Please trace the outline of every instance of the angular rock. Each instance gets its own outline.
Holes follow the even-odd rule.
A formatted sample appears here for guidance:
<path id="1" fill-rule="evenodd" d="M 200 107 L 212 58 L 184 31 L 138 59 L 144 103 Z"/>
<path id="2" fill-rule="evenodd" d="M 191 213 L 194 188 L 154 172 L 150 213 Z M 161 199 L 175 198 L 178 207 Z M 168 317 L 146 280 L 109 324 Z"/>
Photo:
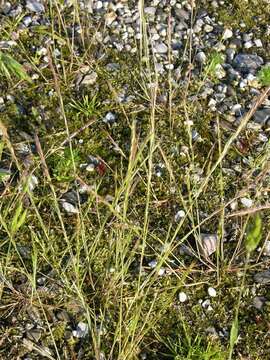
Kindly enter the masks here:
<path id="1" fill-rule="evenodd" d="M 77 329 L 72 331 L 74 332 L 72 332 L 73 336 L 78 338 L 82 338 L 86 337 L 89 331 L 88 324 L 83 322 L 79 322 L 76 328 Z"/>
<path id="2" fill-rule="evenodd" d="M 263 284 L 269 284 L 270 282 L 270 269 L 266 270 L 262 272 L 255 274 L 254 279 L 256 283 Z"/>
<path id="3" fill-rule="evenodd" d="M 36 0 L 27 0 L 26 5 L 26 7 L 29 11 L 37 13 L 45 12 L 45 9 L 43 4 Z"/>
<path id="4" fill-rule="evenodd" d="M 156 43 L 155 48 L 154 46 L 156 52 L 162 54 L 163 54 L 167 53 L 168 49 L 167 45 L 162 42 L 157 44 Z"/>
<path id="5" fill-rule="evenodd" d="M 257 296 L 256 295 L 253 299 L 253 305 L 256 309 L 260 310 L 262 309 L 264 305 L 267 300 L 265 297 Z"/>
<path id="6" fill-rule="evenodd" d="M 243 75 L 245 75 L 249 73 L 255 73 L 259 67 L 263 66 L 264 61 L 260 56 L 251 54 L 239 54 L 234 58 L 233 63 L 234 68 L 238 71 Z"/>
<path id="7" fill-rule="evenodd" d="M 255 122 L 263 126 L 268 125 L 268 122 L 270 122 L 270 108 L 263 108 L 265 109 L 257 110 L 255 113 L 253 117 L 254 122 Z"/>

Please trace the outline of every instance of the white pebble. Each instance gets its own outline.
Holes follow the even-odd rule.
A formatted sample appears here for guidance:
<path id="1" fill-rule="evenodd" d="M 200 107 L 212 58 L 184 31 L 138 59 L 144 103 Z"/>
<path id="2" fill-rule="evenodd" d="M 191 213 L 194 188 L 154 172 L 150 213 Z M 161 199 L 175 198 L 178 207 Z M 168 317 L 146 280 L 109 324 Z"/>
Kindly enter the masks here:
<path id="1" fill-rule="evenodd" d="M 69 203 L 65 201 L 62 204 L 63 207 L 65 211 L 69 213 L 78 214 L 79 212 L 79 211 L 76 207 Z"/>
<path id="2" fill-rule="evenodd" d="M 163 276 L 164 275 L 166 270 L 164 269 L 166 268 L 160 268 L 158 272 L 159 277 L 160 276 Z"/>
<path id="3" fill-rule="evenodd" d="M 187 300 L 187 296 L 186 293 L 182 292 L 180 292 L 179 295 L 179 300 L 182 304 L 183 303 Z"/>
<path id="4" fill-rule="evenodd" d="M 217 292 L 216 291 L 213 287 L 209 287 L 208 289 L 208 293 L 210 297 L 216 297 L 217 296 Z"/>
<path id="5" fill-rule="evenodd" d="M 240 200 L 243 206 L 248 207 L 246 208 L 250 208 L 253 204 L 253 201 L 251 199 L 244 197 L 245 198 L 241 198 Z"/>
<path id="6" fill-rule="evenodd" d="M 179 210 L 175 215 L 174 219 L 175 219 L 176 222 L 180 220 L 180 219 L 185 217 L 185 211 L 181 210 Z"/>
<path id="7" fill-rule="evenodd" d="M 226 40 L 232 37 L 233 35 L 233 34 L 232 30 L 228 29 L 225 29 L 225 30 L 222 37 L 223 40 Z"/>
<path id="8" fill-rule="evenodd" d="M 259 39 L 255 39 L 254 42 L 257 48 L 258 47 L 262 47 L 263 45 L 261 40 Z"/>
<path id="9" fill-rule="evenodd" d="M 150 268 L 155 268 L 157 265 L 158 261 L 157 260 L 153 260 L 149 262 L 148 265 Z"/>

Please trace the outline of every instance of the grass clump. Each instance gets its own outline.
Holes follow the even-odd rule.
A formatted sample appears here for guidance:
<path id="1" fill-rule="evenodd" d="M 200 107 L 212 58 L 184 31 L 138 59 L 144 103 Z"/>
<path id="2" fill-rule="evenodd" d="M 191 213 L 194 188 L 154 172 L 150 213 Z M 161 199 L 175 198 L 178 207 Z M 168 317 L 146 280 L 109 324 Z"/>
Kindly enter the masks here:
<path id="1" fill-rule="evenodd" d="M 257 76 L 258 79 L 263 86 L 270 86 L 270 65 L 269 65 L 262 67 L 262 68 L 259 72 Z"/>

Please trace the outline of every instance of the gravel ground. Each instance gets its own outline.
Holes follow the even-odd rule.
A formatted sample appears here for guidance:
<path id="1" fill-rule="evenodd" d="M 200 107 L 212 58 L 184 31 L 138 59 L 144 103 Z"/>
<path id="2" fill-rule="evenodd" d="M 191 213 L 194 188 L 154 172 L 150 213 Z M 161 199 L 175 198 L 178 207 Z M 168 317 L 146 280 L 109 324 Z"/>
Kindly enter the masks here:
<path id="1" fill-rule="evenodd" d="M 270 84 L 270 27 L 268 19 L 269 0 L 254 2 L 254 6 L 225 1 L 195 1 L 159 0 L 147 1 L 139 7 L 135 1 L 46 1 L 28 0 L 23 1 L 2 1 L 0 7 L 0 54 L 9 54 L 21 64 L 29 79 L 29 88 L 26 79 L 15 81 L 6 77 L 0 85 L 1 147 L 1 192 L 3 201 L 2 236 L 5 241 L 0 254 L 5 257 L 14 249 L 0 273 L 1 285 L 0 355 L 8 359 L 166 359 L 190 359 L 201 358 L 201 354 L 190 357 L 164 340 L 168 337 L 176 344 L 177 321 L 186 315 L 186 321 L 198 332 L 220 343 L 222 349 L 228 345 L 233 311 L 244 270 L 245 259 L 241 241 L 251 213 L 263 210 L 263 240 L 251 264 L 254 268 L 247 276 L 247 285 L 243 297 L 242 331 L 235 359 L 268 358 L 267 346 L 258 346 L 269 326 L 268 314 L 269 296 L 266 285 L 270 283 L 269 262 L 269 160 L 270 98 L 266 94 L 220 164 L 222 171 L 202 187 L 224 144 L 232 138 Z M 136 129 L 142 138 L 151 133 L 149 122 L 152 107 L 151 92 L 158 91 L 155 100 L 157 118 L 156 133 L 160 154 L 153 157 L 149 233 L 144 259 L 139 258 L 136 236 L 132 240 L 131 262 L 126 280 L 131 292 L 133 282 L 153 276 L 146 304 L 153 302 L 154 320 L 158 324 L 133 351 L 135 355 L 117 353 L 115 342 L 116 326 L 119 320 L 114 313 L 119 296 L 116 285 L 108 302 L 104 294 L 114 283 L 110 278 L 118 273 L 110 255 L 118 230 L 113 229 L 119 213 L 123 214 L 118 226 L 144 227 L 144 206 L 147 201 L 146 183 L 149 178 L 141 168 L 134 183 L 133 211 L 127 211 L 116 190 L 124 171 L 134 171 L 127 165 L 133 150 L 144 142 L 138 140 L 134 149 L 130 147 L 131 119 L 136 119 Z M 90 238 L 100 231 L 106 242 L 96 245 L 92 265 L 79 247 L 92 247 L 91 243 L 77 246 L 79 267 L 87 268 L 78 282 L 86 284 L 78 289 L 72 264 L 74 260 L 66 250 L 61 229 L 65 228 L 73 251 L 78 227 L 84 227 L 75 220 L 87 206 L 93 219 L 85 218 Z M 225 242 L 225 261 L 229 269 L 220 283 L 215 277 L 216 256 L 221 237 Z M 28 210 L 27 224 L 21 234 L 3 225 L 6 221 L 16 228 L 9 212 L 23 218 Z M 184 205 L 191 188 L 197 195 L 193 220 Z M 169 235 L 176 241 L 172 256 L 165 261 L 166 244 L 156 241 Z M 53 183 L 63 225 L 52 211 L 53 198 L 48 195 Z M 34 249 L 35 239 L 44 236 L 55 240 L 55 249 L 45 242 Z M 44 235 L 42 226 L 36 225 L 35 211 L 39 212 L 49 230 Z M 178 275 L 191 276 L 191 287 L 184 287 Z M 212 214 L 224 205 L 223 224 Z M 166 294 L 172 295 L 171 305 L 164 309 Z M 98 210 L 99 204 L 107 204 L 111 212 L 110 217 L 104 209 Z M 196 234 L 191 231 L 201 221 L 205 223 Z M 72 176 L 74 162 L 78 168 L 79 176 Z M 94 332 L 101 345 L 91 343 Z M 67 121 L 70 132 L 68 137 L 64 129 Z M 174 232 L 165 232 L 169 223 Z M 69 147 L 71 141 L 74 151 L 71 157 Z M 17 195 L 22 205 L 16 209 Z M 94 313 L 94 325 L 88 320 Z M 58 102 L 59 93 L 63 94 L 62 102 Z M 69 281 L 70 289 L 66 289 L 65 281 Z M 127 296 L 125 287 L 120 296 Z M 75 290 L 82 295 L 74 298 Z M 128 215 L 131 222 L 123 223 Z M 137 184 L 142 183 L 137 195 Z M 11 246 L 6 244 L 11 235 Z M 226 359 L 221 356 L 208 359 Z"/>

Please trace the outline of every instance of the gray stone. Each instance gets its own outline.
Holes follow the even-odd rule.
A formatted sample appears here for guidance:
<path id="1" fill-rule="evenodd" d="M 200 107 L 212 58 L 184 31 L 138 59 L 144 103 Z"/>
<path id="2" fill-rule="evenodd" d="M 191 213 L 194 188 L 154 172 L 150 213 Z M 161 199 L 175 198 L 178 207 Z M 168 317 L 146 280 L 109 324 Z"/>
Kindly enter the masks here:
<path id="1" fill-rule="evenodd" d="M 200 63 L 203 64 L 205 63 L 207 59 L 206 54 L 202 51 L 201 51 L 197 53 L 195 57 L 195 60 Z"/>
<path id="2" fill-rule="evenodd" d="M 103 122 L 107 123 L 108 124 L 113 124 L 116 120 L 117 117 L 116 114 L 112 113 L 113 112 L 108 112 L 105 116 L 103 120 Z"/>
<path id="3" fill-rule="evenodd" d="M 32 22 L 32 17 L 30 16 L 25 16 L 23 19 L 23 23 L 27 28 Z"/>
<path id="4" fill-rule="evenodd" d="M 167 45 L 162 42 L 159 43 L 154 46 L 156 47 L 154 47 L 156 52 L 159 53 L 163 54 L 167 53 L 168 49 Z"/>
<path id="5" fill-rule="evenodd" d="M 239 54 L 234 58 L 233 63 L 234 68 L 240 72 L 241 74 L 245 75 L 249 73 L 254 73 L 259 67 L 263 65 L 264 61 L 262 58 L 256 55 L 244 54 Z"/>
<path id="6" fill-rule="evenodd" d="M 85 86 L 91 85 L 95 84 L 96 81 L 98 76 L 96 72 L 94 72 L 94 71 L 84 76 L 83 80 L 81 81 L 80 85 Z"/>
<path id="7" fill-rule="evenodd" d="M 37 13 L 45 12 L 45 10 L 44 5 L 39 2 L 40 1 L 34 0 L 27 0 L 26 5 L 26 7 L 29 11 Z"/>
<path id="8" fill-rule="evenodd" d="M 263 284 L 269 284 L 270 282 L 270 270 L 269 269 L 262 272 L 255 274 L 254 279 L 256 283 Z"/>
<path id="9" fill-rule="evenodd" d="M 83 322 L 79 322 L 76 328 L 77 329 L 72 332 L 73 336 L 78 338 L 82 338 L 86 337 L 89 331 L 88 324 Z"/>
<path id="10" fill-rule="evenodd" d="M 228 48 L 226 51 L 227 61 L 231 63 L 233 61 L 236 51 L 236 50 L 232 48 Z"/>
<path id="11" fill-rule="evenodd" d="M 154 16 L 156 12 L 156 8 L 154 7 L 147 7 L 144 9 L 144 13 L 147 15 L 149 15 Z"/>
<path id="12" fill-rule="evenodd" d="M 18 6 L 12 9 L 8 14 L 10 17 L 14 18 L 18 16 L 22 13 L 22 7 L 23 6 L 19 5 Z"/>
<path id="13" fill-rule="evenodd" d="M 268 123 L 270 120 L 270 108 L 263 108 L 265 109 L 257 110 L 255 113 L 253 117 L 254 122 L 255 122 L 263 126 L 266 125 L 268 125 Z"/>
<path id="14" fill-rule="evenodd" d="M 253 305 L 256 309 L 261 310 L 263 307 L 267 299 L 265 297 L 255 296 L 253 300 Z"/>
<path id="15" fill-rule="evenodd" d="M 28 339 L 31 340 L 36 343 L 37 342 L 40 340 L 42 333 L 43 332 L 39 329 L 33 328 L 35 329 L 28 330 L 26 334 Z"/>
<path id="16" fill-rule="evenodd" d="M 6 15 L 10 12 L 11 8 L 12 7 L 10 2 L 4 2 L 4 4 L 1 4 L 0 7 L 0 11 L 2 11 L 4 15 Z"/>
<path id="17" fill-rule="evenodd" d="M 190 14 L 185 10 L 181 8 L 176 8 L 175 11 L 176 18 L 177 17 L 181 20 L 189 20 L 190 18 Z"/>

